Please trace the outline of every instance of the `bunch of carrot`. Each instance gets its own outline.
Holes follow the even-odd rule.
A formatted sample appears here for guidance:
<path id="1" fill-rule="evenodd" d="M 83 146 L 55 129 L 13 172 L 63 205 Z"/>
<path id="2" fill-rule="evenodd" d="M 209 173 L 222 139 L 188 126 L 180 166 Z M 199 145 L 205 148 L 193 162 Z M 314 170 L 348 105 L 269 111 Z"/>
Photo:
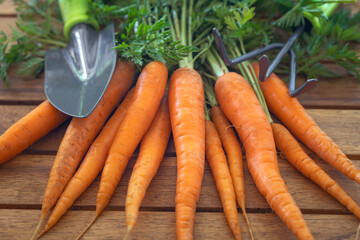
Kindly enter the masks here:
<path id="1" fill-rule="evenodd" d="M 291 196 L 284 181 L 283 181 L 278 168 L 275 144 L 286 158 L 303 174 L 311 179 L 345 206 L 359 219 L 360 207 L 346 194 L 336 182 L 332 179 L 305 153 L 297 142 L 287 130 L 282 125 L 274 123 L 267 109 L 267 103 L 270 108 L 296 135 L 301 140 L 320 156 L 325 159 L 336 168 L 350 178 L 358 182 L 359 170 L 354 165 L 341 151 L 336 145 L 316 124 L 305 111 L 297 100 L 290 97 L 287 88 L 282 81 L 273 74 L 268 80 L 260 83 L 261 91 L 258 82 L 251 77 L 259 74 L 258 64 L 253 64 L 255 71 L 251 69 L 251 65 L 245 63 L 241 67 L 247 78 L 248 82 L 237 73 L 229 73 L 227 69 L 216 52 L 210 49 L 207 54 L 207 58 L 210 68 L 217 78 L 215 86 L 215 93 L 221 108 L 234 126 L 244 147 L 249 170 L 258 188 L 273 209 L 296 236 L 300 239 L 313 239 L 312 235 L 297 205 Z M 265 98 L 261 95 L 264 91 Z"/>
<path id="2" fill-rule="evenodd" d="M 56 158 L 50 174 L 49 181 L 43 199 L 42 210 L 39 224 L 33 235 L 33 239 L 40 237 L 54 225 L 73 203 L 87 188 L 103 168 L 101 181 L 97 198 L 97 209 L 95 219 L 98 217 L 107 204 L 132 154 L 142 138 L 139 160 L 135 168 L 130 184 L 127 205 L 129 232 L 135 223 L 138 209 L 142 198 L 138 194 L 139 186 L 144 186 L 144 191 L 154 176 L 164 154 L 170 135 L 170 120 L 167 100 L 167 96 L 163 98 L 167 80 L 167 69 L 164 64 L 155 61 L 148 64 L 142 71 L 138 79 L 136 87 L 131 90 L 104 127 L 103 126 L 108 117 L 119 103 L 132 84 L 135 72 L 134 64 L 118 61 L 109 86 L 100 102 L 92 113 L 84 119 L 73 118 L 69 125 L 58 150 Z M 8 160 L 69 118 L 55 109 L 46 101 L 15 124 L 5 133 L 0 138 L 3 151 L 0 155 L 3 163 Z M 43 123 L 40 130 L 29 127 L 31 122 L 39 120 Z M 37 235 L 46 217 L 55 204 L 56 204 L 41 233 Z M 86 152 L 87 153 L 80 167 L 74 175 L 75 170 Z M 24 131 L 29 134 L 25 136 L 20 131 Z M 151 174 L 148 169 L 155 169 Z M 144 174 L 149 174 L 146 178 Z"/>
<path id="3" fill-rule="evenodd" d="M 213 48 L 204 48 L 201 53 L 206 53 L 206 61 L 216 77 L 216 83 L 205 82 L 205 94 L 203 78 L 194 68 L 195 57 L 190 54 L 179 62 L 179 68 L 172 73 L 167 90 L 168 70 L 164 63 L 153 61 L 143 68 L 134 88 L 129 90 L 133 83 L 135 69 L 132 63 L 118 62 L 108 88 L 99 104 L 87 118 L 71 120 L 58 150 L 45 192 L 39 224 L 32 238 L 37 239 L 53 227 L 102 170 L 96 201 L 96 211 L 94 217 L 79 238 L 90 228 L 109 203 L 130 159 L 139 143 L 140 151 L 130 179 L 125 205 L 127 232 L 127 238 L 136 224 L 140 206 L 149 185 L 159 168 L 172 131 L 177 157 L 177 177 L 175 203 L 176 233 L 178 239 L 192 239 L 196 212 L 196 205 L 199 199 L 206 155 L 213 174 L 227 221 L 236 239 L 242 239 L 236 202 L 241 209 L 249 227 L 252 239 L 252 231 L 246 214 L 243 158 L 240 141 L 244 148 L 248 167 L 256 185 L 271 207 L 298 239 L 314 239 L 299 208 L 290 193 L 279 171 L 276 148 L 304 175 L 315 182 L 350 210 L 356 217 L 360 219 L 360 208 L 303 150 L 297 141 L 285 127 L 273 121 L 268 110 L 267 106 L 299 140 L 349 178 L 360 183 L 360 172 L 338 147 L 315 123 L 296 99 L 289 96 L 287 87 L 274 73 L 264 83 L 254 80 L 259 71 L 257 64 L 241 66 L 244 73 L 229 72 Z M 46 101 L 0 136 L 0 164 L 10 159 L 69 118 L 52 107 L 50 103 Z M 182 23 L 171 27 L 174 39 L 181 39 L 183 45 L 192 45 L 192 15 L 193 1 L 183 1 L 181 21 L 174 19 L 173 24 Z M 40 121 L 37 128 L 30 127 L 32 121 Z M 205 99 L 211 108 L 208 113 Z M 39 232 L 48 214 L 48 220 Z M 240 139 L 239 143 L 234 128 Z M 25 137 L 20 132 L 27 132 Z M 171 17 L 170 12 L 164 12 Z"/>
<path id="4" fill-rule="evenodd" d="M 242 151 L 234 132 L 229 126 L 234 125 L 246 152 L 248 166 L 257 186 L 272 208 L 299 239 L 311 239 L 312 235 L 299 209 L 289 193 L 278 169 L 275 145 L 290 162 L 301 172 L 316 183 L 345 206 L 358 218 L 360 218 L 360 208 L 302 149 L 290 132 L 280 124 L 274 123 L 264 111 L 262 105 L 255 94 L 256 88 L 251 86 L 240 74 L 225 71 L 218 72 L 219 78 L 216 82 L 214 91 L 211 84 L 205 83 L 206 99 L 212 108 L 209 113 L 204 114 L 205 100 L 202 79 L 195 70 L 185 67 L 180 68 L 173 73 L 170 81 L 168 94 L 165 90 L 167 79 L 167 69 L 164 64 L 155 61 L 147 65 L 142 71 L 134 88 L 128 91 L 134 78 L 134 66 L 130 63 L 118 62 L 110 87 L 101 102 L 90 116 L 84 119 L 72 119 L 59 148 L 44 197 L 40 222 L 34 234 L 33 239 L 39 238 L 58 222 L 72 204 L 86 189 L 103 169 L 96 204 L 96 213 L 89 227 L 99 216 L 109 202 L 131 156 L 140 142 L 140 152 L 130 180 L 126 201 L 126 215 L 127 231 L 129 235 L 136 224 L 141 202 L 151 181 L 155 175 L 163 158 L 172 129 L 178 161 L 178 174 L 176 204 L 176 231 L 179 239 L 191 239 L 194 224 L 195 208 L 200 193 L 205 154 L 213 173 L 227 220 L 236 239 L 241 239 L 241 229 L 238 221 L 236 201 L 246 217 Z M 269 79 L 260 84 L 270 107 L 290 129 L 299 129 L 288 118 L 292 119 L 298 117 L 302 121 L 311 125 L 305 133 L 312 130 L 321 131 L 297 101 L 289 96 L 286 86 L 273 74 Z M 50 122 L 51 126 L 45 128 L 47 132 L 68 118 L 53 108 L 46 101 L 36 109 L 13 126 L 0 138 L 0 142 L 8 143 L 14 140 L 8 132 L 18 131 L 39 115 L 35 112 L 45 107 L 50 108 L 44 112 L 55 118 L 40 116 L 41 120 Z M 359 172 L 349 160 L 344 161 L 342 152 L 337 152 L 338 159 L 334 162 L 343 161 L 343 172 L 353 180 L 358 181 Z M 321 156 L 323 150 L 336 152 L 333 142 L 325 135 L 324 140 L 313 149 Z M 55 206 L 42 231 L 38 234 L 43 222 L 53 206 Z M 109 120 L 105 123 L 109 115 L 118 105 L 126 92 L 127 95 Z M 306 144 L 310 141 L 309 136 L 299 134 L 298 138 Z M 0 157 L 16 155 L 20 150 L 3 153 Z M 35 140 L 46 134 L 35 136 L 29 131 L 29 138 Z M 210 62 L 214 60 L 214 50 L 208 54 Z M 75 174 L 76 168 L 85 154 L 84 160 Z M 254 64 L 254 70 L 258 74 L 258 65 Z M 293 113 L 284 114 L 282 108 Z M 12 150 L 8 146 L 1 149 Z M 288 107 L 294 103 L 297 107 Z M 32 140 L 25 147 L 31 144 Z"/>

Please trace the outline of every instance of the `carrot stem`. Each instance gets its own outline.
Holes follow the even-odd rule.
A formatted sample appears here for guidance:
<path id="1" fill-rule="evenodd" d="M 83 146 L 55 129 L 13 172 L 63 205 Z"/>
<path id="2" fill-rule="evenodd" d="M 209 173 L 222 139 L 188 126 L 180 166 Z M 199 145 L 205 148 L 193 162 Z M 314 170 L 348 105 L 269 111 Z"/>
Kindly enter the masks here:
<path id="1" fill-rule="evenodd" d="M 212 46 L 207 53 L 207 57 L 206 55 L 209 64 L 210 64 L 213 74 L 218 78 L 220 77 L 224 74 L 228 72 L 229 72 L 227 67 L 224 65 L 222 61 L 218 61 L 218 58 L 216 57 L 217 53 Z"/>

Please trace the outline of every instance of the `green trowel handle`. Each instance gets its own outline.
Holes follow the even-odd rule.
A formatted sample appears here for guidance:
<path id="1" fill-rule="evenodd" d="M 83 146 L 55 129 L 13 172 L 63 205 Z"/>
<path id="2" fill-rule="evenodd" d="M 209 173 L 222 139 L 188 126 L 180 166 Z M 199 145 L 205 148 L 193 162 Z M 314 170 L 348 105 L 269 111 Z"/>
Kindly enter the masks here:
<path id="1" fill-rule="evenodd" d="M 88 14 L 88 0 L 59 0 L 59 3 L 61 12 L 64 22 L 64 34 L 66 39 L 68 40 L 70 31 L 73 26 L 79 23 L 87 23 L 92 25 L 95 29 L 99 29 L 99 25 L 95 19 Z"/>
<path id="2" fill-rule="evenodd" d="M 339 4 L 340 3 L 323 3 L 319 8 L 323 11 L 323 15 L 327 17 L 329 17 Z M 320 21 L 318 17 L 313 17 L 315 16 L 308 13 L 309 12 L 304 11 L 303 13 L 306 18 L 311 22 L 314 28 L 317 32 L 321 29 L 321 25 Z"/>

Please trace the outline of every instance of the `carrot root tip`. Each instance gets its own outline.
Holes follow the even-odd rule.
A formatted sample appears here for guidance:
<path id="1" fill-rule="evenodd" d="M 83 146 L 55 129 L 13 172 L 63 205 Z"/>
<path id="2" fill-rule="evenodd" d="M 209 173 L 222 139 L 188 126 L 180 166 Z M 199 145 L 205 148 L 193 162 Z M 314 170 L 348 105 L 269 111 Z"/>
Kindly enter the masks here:
<path id="1" fill-rule="evenodd" d="M 45 216 L 42 214 L 39 221 L 38 225 L 37 225 L 33 234 L 31 238 L 31 240 L 35 240 L 39 238 L 40 236 L 41 238 L 41 235 L 37 236 L 39 231 L 40 231 L 41 226 L 42 226 L 45 219 Z"/>
<path id="2" fill-rule="evenodd" d="M 358 240 L 359 239 L 360 229 L 360 222 L 357 229 L 357 231 L 356 235 L 355 240 Z"/>
<path id="3" fill-rule="evenodd" d="M 253 231 L 252 233 L 252 228 L 247 215 L 246 210 L 247 209 L 243 208 L 242 207 L 243 215 L 248 226 L 249 231 L 251 239 L 254 240 Z"/>
<path id="4" fill-rule="evenodd" d="M 36 240 L 37 240 L 41 238 L 41 237 L 48 231 L 44 229 L 36 238 L 33 239 Z"/>
<path id="5" fill-rule="evenodd" d="M 92 226 L 99 216 L 99 214 L 96 214 L 94 218 L 93 219 L 80 234 L 76 239 L 77 240 L 81 239 L 84 234 L 86 233 L 88 229 Z"/>
<path id="6" fill-rule="evenodd" d="M 131 232 L 132 231 L 132 227 L 128 227 L 127 230 L 126 234 L 123 240 L 128 240 Z"/>

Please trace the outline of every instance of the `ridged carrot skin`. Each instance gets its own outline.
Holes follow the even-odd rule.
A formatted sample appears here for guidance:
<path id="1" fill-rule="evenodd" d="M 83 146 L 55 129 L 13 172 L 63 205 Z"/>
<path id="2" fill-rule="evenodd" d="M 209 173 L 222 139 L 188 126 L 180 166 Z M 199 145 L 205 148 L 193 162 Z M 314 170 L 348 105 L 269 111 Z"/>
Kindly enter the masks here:
<path id="1" fill-rule="evenodd" d="M 356 168 L 352 161 L 346 157 L 346 156 L 332 139 L 326 135 L 326 133 L 322 131 L 313 119 L 308 115 L 306 111 L 296 98 L 289 97 L 288 89 L 284 82 L 274 74 L 271 74 L 269 78 L 264 82 L 260 82 L 261 89 L 268 105 L 270 109 L 293 134 L 301 141 L 321 158 L 327 162 L 344 175 L 360 184 L 360 169 Z M 254 64 L 253 67 L 257 75 L 259 71 L 258 64 Z"/>
<path id="2" fill-rule="evenodd" d="M 306 154 L 297 141 L 291 134 L 283 125 L 275 123 L 270 124 L 272 127 L 276 145 L 286 159 L 299 171 L 305 176 L 310 179 L 321 187 L 325 191 L 332 195 L 336 199 L 358 218 L 360 219 L 360 208 L 342 188 L 324 171 Z"/>
<path id="3" fill-rule="evenodd" d="M 177 160 L 177 179 L 175 205 L 176 219 L 176 229 L 177 239 L 193 239 L 193 229 L 195 220 L 196 204 L 199 198 L 204 169 L 205 153 L 205 128 L 204 105 L 204 90 L 202 80 L 200 76 L 194 69 L 188 68 L 179 68 L 173 74 L 170 80 L 169 89 L 169 107 L 172 130 L 175 145 Z"/>
<path id="4" fill-rule="evenodd" d="M 108 203 L 118 184 L 130 158 L 148 129 L 157 112 L 165 91 L 168 74 L 166 66 L 160 62 L 155 61 L 146 65 L 139 77 L 135 88 L 135 92 L 132 101 L 124 118 L 120 125 L 113 143 L 108 154 L 102 174 L 96 201 L 96 216 L 99 216 Z"/>
<path id="5" fill-rule="evenodd" d="M 127 231 L 129 232 L 132 230 L 136 223 L 139 211 L 139 208 L 149 186 L 157 171 L 164 156 L 167 147 L 171 132 L 171 128 L 169 111 L 167 93 L 163 99 L 157 112 L 148 130 L 141 141 L 139 154 L 130 179 L 126 199 L 125 209 L 126 217 Z"/>
<path id="6" fill-rule="evenodd" d="M 60 145 L 51 171 L 45 193 L 43 198 L 42 211 L 42 216 L 45 216 L 56 202 L 63 191 L 66 185 L 70 180 L 90 145 L 103 126 L 108 117 L 124 96 L 130 87 L 133 81 L 135 72 L 135 68 L 133 64 L 128 62 L 118 62 L 115 68 L 112 78 L 104 95 L 97 106 L 89 116 L 85 118 L 73 118 L 67 129 Z"/>
<path id="7" fill-rule="evenodd" d="M 211 118 L 216 127 L 220 137 L 222 145 L 228 158 L 229 166 L 232 179 L 234 186 L 236 197 L 237 203 L 243 211 L 245 208 L 245 185 L 244 181 L 243 160 L 242 152 L 240 144 L 232 127 L 229 121 L 219 106 L 215 106 L 210 109 Z"/>
<path id="8" fill-rule="evenodd" d="M 90 147 L 83 161 L 71 180 L 67 185 L 63 193 L 62 193 L 46 223 L 41 235 L 46 232 L 52 227 L 53 227 L 72 205 L 75 200 L 80 196 L 95 179 L 103 168 L 108 152 L 121 122 L 133 97 L 134 89 L 131 89 L 125 98 L 105 125 Z"/>
<path id="9" fill-rule="evenodd" d="M 0 164 L 1 164 L 11 159 L 20 153 L 38 140 L 46 135 L 52 130 L 70 118 L 69 116 L 61 112 L 52 106 L 47 99 L 25 116 L 15 123 L 2 134 L 0 138 Z"/>
<path id="10" fill-rule="evenodd" d="M 239 222 L 237 209 L 235 192 L 233 182 L 231 177 L 230 172 L 220 138 L 215 125 L 209 120 L 205 120 L 205 144 L 206 158 L 209 163 L 221 200 L 224 211 L 226 218 L 236 240 L 242 239 L 241 232 L 241 228 Z"/>
<path id="11" fill-rule="evenodd" d="M 225 114 L 234 126 L 243 144 L 245 150 L 248 167 L 258 189 L 266 199 L 270 206 L 274 211 L 295 235 L 299 239 L 314 239 L 304 219 L 300 210 L 290 194 L 285 183 L 280 174 L 278 166 L 276 150 L 272 130 L 269 122 L 263 109 L 252 88 L 243 77 L 236 73 L 231 72 L 225 74 L 218 79 L 215 85 L 215 90 L 216 96 L 221 107 Z"/>

